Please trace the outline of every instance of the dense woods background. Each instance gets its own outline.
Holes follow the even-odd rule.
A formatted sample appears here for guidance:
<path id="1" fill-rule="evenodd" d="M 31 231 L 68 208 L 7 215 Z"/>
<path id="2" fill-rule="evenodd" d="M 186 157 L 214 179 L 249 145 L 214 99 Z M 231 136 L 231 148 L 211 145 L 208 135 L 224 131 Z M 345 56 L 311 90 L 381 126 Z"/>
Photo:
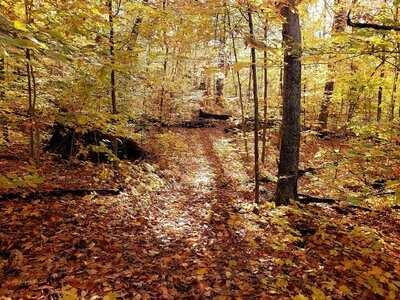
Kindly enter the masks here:
<path id="1" fill-rule="evenodd" d="M 369 1 L 325 0 L 288 1 L 90 0 L 85 1 L 1 0 L 0 8 L 0 299 L 79 299 L 97 295 L 109 299 L 172 299 L 176 298 L 233 299 L 398 299 L 400 286 L 399 243 L 400 169 L 400 105 L 398 88 L 400 49 L 399 3 L 395 1 Z"/>

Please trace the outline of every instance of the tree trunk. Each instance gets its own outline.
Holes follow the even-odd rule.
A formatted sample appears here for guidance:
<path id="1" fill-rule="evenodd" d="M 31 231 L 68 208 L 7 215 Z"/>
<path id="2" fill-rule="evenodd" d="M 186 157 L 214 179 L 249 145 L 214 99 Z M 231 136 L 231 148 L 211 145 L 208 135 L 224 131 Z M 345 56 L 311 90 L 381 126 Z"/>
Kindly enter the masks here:
<path id="1" fill-rule="evenodd" d="M 224 93 L 225 69 L 225 60 L 226 52 L 225 48 L 226 40 L 225 36 L 226 34 L 226 18 L 227 14 L 225 11 L 224 17 L 222 20 L 222 24 L 223 30 L 220 30 L 219 36 L 219 40 L 220 44 L 219 43 L 218 63 L 217 67 L 218 65 L 219 70 L 216 76 L 216 81 L 215 85 L 216 95 L 215 93 L 216 98 L 216 102 L 217 104 L 222 106 L 222 102 Z M 217 22 L 217 30 L 218 28 L 218 20 Z"/>
<path id="2" fill-rule="evenodd" d="M 116 91 L 115 68 L 114 70 L 115 61 L 114 46 L 115 48 L 114 33 L 114 19 L 113 6 L 113 2 L 112 0 L 108 0 L 109 25 L 109 36 L 110 50 L 109 48 L 110 54 L 110 58 L 112 67 L 110 77 L 110 84 L 111 92 L 110 90 L 111 98 L 112 114 L 117 114 L 118 112 L 117 108 Z M 116 157 L 117 157 L 118 149 L 118 143 L 116 139 L 115 138 L 112 142 L 113 147 L 113 151 Z M 117 164 L 116 160 L 114 164 Z"/>
<path id="3" fill-rule="evenodd" d="M 319 123 L 320 123 L 321 129 L 326 130 L 328 125 L 329 109 L 331 102 L 334 89 L 335 66 L 331 63 L 328 63 L 328 79 L 325 84 L 324 93 L 324 97 L 322 102 L 318 119 Z M 332 35 L 339 33 L 344 31 L 346 26 L 346 11 L 342 5 L 343 0 L 334 0 L 334 8 L 335 12 L 334 19 L 332 26 Z"/>
<path id="4" fill-rule="evenodd" d="M 384 69 L 382 69 L 381 73 L 380 74 L 381 81 L 379 86 L 378 88 L 377 105 L 377 122 L 380 122 L 382 117 L 382 107 L 383 93 L 383 89 L 382 82 L 385 76 Z M 382 67 L 383 68 L 383 65 Z"/>
<path id="5" fill-rule="evenodd" d="M 278 181 L 276 191 L 275 200 L 277 205 L 287 205 L 290 199 L 298 199 L 297 189 L 300 139 L 301 78 L 301 33 L 300 29 L 299 16 L 294 6 L 295 0 L 289 0 L 288 5 L 283 6 L 281 13 L 284 19 L 282 32 L 284 47 L 284 64 L 283 87 L 283 114 L 281 134 L 280 160 L 278 170 Z"/>
<path id="6" fill-rule="evenodd" d="M 5 85 L 4 83 L 6 78 L 5 77 L 5 61 L 4 57 L 0 57 L 0 102 L 6 101 L 5 100 Z M 7 145 L 10 141 L 9 139 L 9 135 L 7 123 L 7 120 L 2 118 L 2 116 L 0 116 L 0 124 L 2 127 L 3 142 Z"/>
<path id="7" fill-rule="evenodd" d="M 130 41 L 128 44 L 128 50 L 133 50 L 133 49 L 136 45 L 139 34 L 140 25 L 141 25 L 143 21 L 143 17 L 140 15 L 136 17 L 133 23 L 131 31 L 131 36 Z M 148 0 L 143 0 L 142 3 L 147 4 L 148 2 Z"/>
<path id="8" fill-rule="evenodd" d="M 306 92 L 307 86 L 305 82 L 304 81 L 303 88 L 303 127 L 306 128 Z"/>
<path id="9" fill-rule="evenodd" d="M 390 106 L 388 119 L 389 121 L 393 121 L 394 119 L 394 114 L 397 97 L 397 88 L 398 74 L 399 76 L 397 67 L 395 67 L 394 72 L 393 85 L 391 98 L 391 102 Z"/>
<path id="10" fill-rule="evenodd" d="M 247 133 L 245 129 L 246 118 L 244 105 L 242 85 L 239 68 L 236 72 L 237 86 L 239 95 L 239 101 L 241 116 L 242 131 L 244 140 L 246 156 L 248 157 L 248 152 L 249 154 L 248 148 Z M 236 65 L 238 62 L 238 57 L 237 53 L 235 37 L 233 29 L 231 27 L 230 13 L 228 11 L 228 23 L 231 35 L 233 52 Z"/>
<path id="11" fill-rule="evenodd" d="M 254 193 L 255 197 L 255 202 L 259 204 L 259 148 L 258 141 L 259 143 L 258 135 L 259 123 L 258 116 L 259 118 L 258 101 L 258 93 L 257 80 L 256 57 L 256 51 L 253 46 L 251 49 L 251 64 L 252 76 L 254 104 L 254 117 L 255 121 L 254 130 L 254 165 L 255 187 Z M 254 41 L 255 39 L 254 29 L 251 10 L 249 8 L 248 12 L 248 16 L 249 30 L 250 36 Z"/>
<path id="12" fill-rule="evenodd" d="M 268 86 L 268 80 L 267 59 L 267 52 L 268 51 L 264 50 L 263 65 L 264 63 L 263 69 L 264 81 L 264 85 L 263 106 L 263 120 L 264 124 L 262 132 L 262 151 L 261 160 L 263 164 L 265 163 L 266 155 L 266 140 L 267 122 L 267 118 Z M 267 20 L 264 22 L 266 22 L 264 28 L 264 39 L 267 44 L 268 31 L 268 27 Z"/>
<path id="13" fill-rule="evenodd" d="M 30 145 L 31 155 L 34 162 L 37 163 L 39 159 L 38 147 L 39 141 L 39 133 L 36 127 L 35 113 L 36 95 L 37 94 L 36 87 L 36 82 L 33 69 L 30 49 L 25 49 L 27 80 L 28 108 L 27 112 L 31 122 L 30 127 Z M 31 16 L 33 5 L 33 1 L 24 0 L 26 24 L 31 24 L 32 20 L 32 16 Z"/>
<path id="14" fill-rule="evenodd" d="M 115 58 L 114 49 L 115 45 L 114 38 L 114 22 L 113 17 L 114 19 L 113 10 L 113 2 L 114 1 L 110 0 L 108 1 L 109 19 L 109 26 L 110 30 L 109 34 L 110 52 L 110 56 L 112 67 L 110 78 L 111 92 L 112 112 L 113 114 L 117 114 L 116 92 L 115 73 L 114 67 L 115 63 Z"/>
<path id="15" fill-rule="evenodd" d="M 163 35 L 163 40 L 165 52 L 165 55 L 163 63 L 163 75 L 164 79 L 162 83 L 160 96 L 159 111 L 159 116 L 160 122 L 163 122 L 164 112 L 164 103 L 166 94 L 166 90 L 164 84 L 167 79 L 168 57 L 169 53 L 169 49 L 167 41 L 166 33 L 164 30 Z M 167 0 L 163 0 L 162 4 L 162 8 L 164 12 L 166 9 L 167 4 Z"/>

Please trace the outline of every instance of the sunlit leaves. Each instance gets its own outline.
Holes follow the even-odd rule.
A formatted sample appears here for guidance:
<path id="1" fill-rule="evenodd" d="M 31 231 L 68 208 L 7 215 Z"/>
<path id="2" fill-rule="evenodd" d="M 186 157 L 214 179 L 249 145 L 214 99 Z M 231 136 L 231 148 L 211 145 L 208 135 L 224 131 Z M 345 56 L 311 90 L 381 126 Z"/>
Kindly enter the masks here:
<path id="1" fill-rule="evenodd" d="M 15 22 L 14 20 L 13 26 L 14 24 L 14 28 L 18 30 L 27 32 L 28 30 L 25 24 L 17 20 Z"/>

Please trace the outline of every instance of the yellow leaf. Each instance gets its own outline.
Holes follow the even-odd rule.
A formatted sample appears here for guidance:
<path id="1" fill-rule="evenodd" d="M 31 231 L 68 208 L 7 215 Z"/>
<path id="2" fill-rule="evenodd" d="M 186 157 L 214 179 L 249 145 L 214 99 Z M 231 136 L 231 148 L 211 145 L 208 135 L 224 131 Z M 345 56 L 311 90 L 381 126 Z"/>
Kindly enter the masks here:
<path id="1" fill-rule="evenodd" d="M 199 268 L 196 272 L 198 279 L 203 279 L 203 276 L 208 272 L 208 268 Z"/>
<path id="2" fill-rule="evenodd" d="M 78 298 L 77 289 L 70 286 L 67 286 L 63 288 L 62 293 L 62 300 L 78 300 Z"/>
<path id="3" fill-rule="evenodd" d="M 345 295 L 347 295 L 351 293 L 351 291 L 346 285 L 342 285 L 339 287 L 339 291 L 343 293 Z"/>
<path id="4" fill-rule="evenodd" d="M 17 20 L 15 21 L 14 22 L 14 28 L 21 31 L 26 31 L 24 32 L 28 31 L 28 30 L 25 24 Z"/>
<path id="5" fill-rule="evenodd" d="M 103 299 L 106 300 L 117 300 L 117 296 L 118 297 L 114 292 L 110 292 L 106 294 Z"/>
<path id="6" fill-rule="evenodd" d="M 315 300 L 324 300 L 328 299 L 326 295 L 325 295 L 323 291 L 317 288 L 312 288 L 313 293 L 312 295 L 312 299 Z"/>
<path id="7" fill-rule="evenodd" d="M 285 290 L 287 287 L 288 283 L 286 279 L 284 278 L 278 278 L 275 283 L 275 285 L 277 288 Z"/>
<path id="8" fill-rule="evenodd" d="M 297 295 L 291 299 L 295 300 L 308 300 L 308 297 L 305 296 L 301 294 Z"/>
<path id="9" fill-rule="evenodd" d="M 229 263 L 229 267 L 231 268 L 235 268 L 237 266 L 237 262 L 234 260 L 230 260 Z"/>

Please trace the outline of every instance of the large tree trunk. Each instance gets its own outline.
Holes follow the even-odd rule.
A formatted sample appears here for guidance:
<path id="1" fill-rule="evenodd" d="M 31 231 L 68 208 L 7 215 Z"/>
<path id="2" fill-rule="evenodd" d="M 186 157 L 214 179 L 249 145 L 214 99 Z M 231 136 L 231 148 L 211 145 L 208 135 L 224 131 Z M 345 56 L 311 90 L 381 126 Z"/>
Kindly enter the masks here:
<path id="1" fill-rule="evenodd" d="M 284 46 L 284 64 L 283 87 L 283 114 L 281 134 L 280 160 L 278 170 L 278 180 L 275 199 L 277 205 L 287 205 L 290 199 L 297 199 L 297 188 L 300 141 L 300 118 L 301 84 L 301 33 L 300 29 L 299 16 L 294 6 L 295 0 L 289 0 L 288 4 L 283 7 L 281 11 L 284 21 L 282 33 Z"/>
<path id="2" fill-rule="evenodd" d="M 328 79 L 325 84 L 324 93 L 324 97 L 322 102 L 318 119 L 322 129 L 327 129 L 328 123 L 329 113 L 329 109 L 331 102 L 334 89 L 335 68 L 334 64 L 330 63 L 328 65 Z M 332 26 L 332 35 L 339 33 L 344 31 L 346 26 L 346 11 L 342 4 L 343 0 L 334 0 L 334 7 L 335 13 L 334 20 Z"/>
<path id="3" fill-rule="evenodd" d="M 254 165 L 255 187 L 254 193 L 255 195 L 255 202 L 259 204 L 259 146 L 258 144 L 259 140 L 258 136 L 259 122 L 258 96 L 257 77 L 256 54 L 255 48 L 253 46 L 251 49 L 251 65 L 252 75 L 254 106 L 254 116 L 255 120 L 254 131 Z M 249 8 L 248 13 L 248 18 L 250 37 L 255 41 L 254 29 L 251 10 Z"/>

